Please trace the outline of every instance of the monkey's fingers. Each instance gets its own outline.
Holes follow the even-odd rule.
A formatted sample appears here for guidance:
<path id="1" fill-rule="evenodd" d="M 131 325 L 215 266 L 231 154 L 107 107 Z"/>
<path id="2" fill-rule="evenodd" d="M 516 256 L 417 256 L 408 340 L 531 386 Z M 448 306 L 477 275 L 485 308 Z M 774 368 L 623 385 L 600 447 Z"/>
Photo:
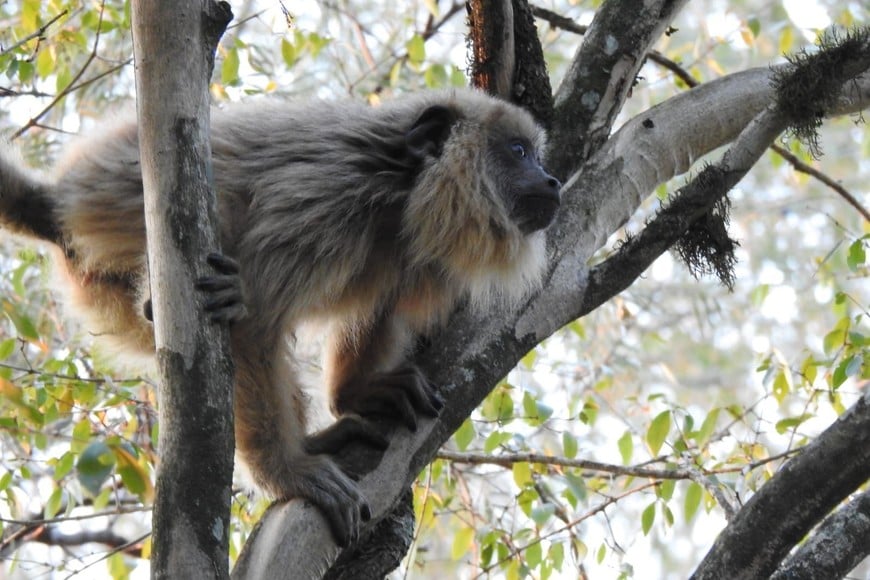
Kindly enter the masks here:
<path id="1" fill-rule="evenodd" d="M 209 253 L 206 259 L 208 264 L 220 273 L 228 275 L 237 275 L 240 271 L 240 267 L 238 261 L 223 254 L 217 253 Z"/>
<path id="2" fill-rule="evenodd" d="M 345 448 L 349 443 L 362 442 L 378 450 L 383 451 L 389 446 L 389 440 L 377 430 L 373 425 L 356 415 L 344 415 L 333 425 L 306 438 L 303 445 L 306 452 L 310 454 L 335 454 Z"/>
<path id="3" fill-rule="evenodd" d="M 412 365 L 387 374 L 380 375 L 376 380 L 381 385 L 401 390 L 408 399 L 413 408 L 429 417 L 437 417 L 444 405 L 443 401 L 433 388 L 426 377 L 417 367 Z"/>
<path id="4" fill-rule="evenodd" d="M 244 302 L 240 279 L 233 275 L 217 275 L 215 276 L 205 276 L 198 279 L 196 283 L 196 288 L 208 294 L 204 308 L 210 315 L 211 320 L 219 323 L 230 322 L 236 322 L 244 318 L 247 313 Z"/>
<path id="5" fill-rule="evenodd" d="M 361 526 L 371 519 L 371 509 L 356 484 L 337 467 L 326 455 L 310 455 L 298 459 L 292 472 L 288 474 L 289 487 L 283 495 L 287 499 L 298 497 L 306 499 L 319 508 L 320 512 L 324 515 L 333 536 L 339 546 L 346 547 L 358 540 Z"/>

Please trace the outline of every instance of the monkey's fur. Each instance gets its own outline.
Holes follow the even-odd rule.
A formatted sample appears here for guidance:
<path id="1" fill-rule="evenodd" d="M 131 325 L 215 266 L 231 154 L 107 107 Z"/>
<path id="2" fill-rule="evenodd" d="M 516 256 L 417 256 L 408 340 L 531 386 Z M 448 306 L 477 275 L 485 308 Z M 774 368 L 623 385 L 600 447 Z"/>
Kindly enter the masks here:
<path id="1" fill-rule="evenodd" d="M 439 327 L 460 298 L 521 297 L 538 283 L 545 262 L 543 231 L 559 206 L 559 183 L 542 169 L 536 153 L 543 149 L 544 133 L 524 110 L 469 90 L 419 93 L 372 108 L 353 102 L 294 103 L 271 101 L 232 106 L 213 114 L 211 129 L 214 185 L 220 199 L 222 252 L 239 263 L 237 279 L 230 263 L 215 258 L 223 273 L 202 284 L 212 295 L 210 306 L 217 318 L 231 319 L 235 367 L 235 427 L 237 448 L 257 484 L 274 498 L 305 497 L 322 509 L 339 543 L 353 541 L 370 510 L 353 480 L 339 469 L 329 454 L 354 437 L 384 445 L 361 418 L 396 417 L 413 429 L 418 414 L 436 415 L 441 403 L 419 372 L 403 361 L 414 337 Z M 136 123 L 119 123 L 71 146 L 50 179 L 32 174 L 11 157 L 0 155 L 0 224 L 13 232 L 51 242 L 58 251 L 57 264 L 68 283 L 65 293 L 91 332 L 134 352 L 153 353 L 152 327 L 143 312 L 148 296 L 145 268 L 145 230 Z M 301 321 L 320 318 L 332 323 L 325 354 L 325 380 L 338 423 L 314 436 L 306 432 L 306 404 L 286 341 Z M 241 316 L 242 309 L 230 278 L 242 289 L 247 316 Z"/>

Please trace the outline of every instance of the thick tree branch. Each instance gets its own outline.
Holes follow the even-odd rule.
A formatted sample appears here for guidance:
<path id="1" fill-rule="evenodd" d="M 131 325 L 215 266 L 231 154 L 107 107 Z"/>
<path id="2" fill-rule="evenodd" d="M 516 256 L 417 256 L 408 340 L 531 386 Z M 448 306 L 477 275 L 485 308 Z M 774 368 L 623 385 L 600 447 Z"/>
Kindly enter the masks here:
<path id="1" fill-rule="evenodd" d="M 152 578 L 224 578 L 228 576 L 229 522 L 233 464 L 233 371 L 229 353 L 229 329 L 210 322 L 194 283 L 205 274 L 206 255 L 220 249 L 216 232 L 217 205 L 211 182 L 211 153 L 209 139 L 209 86 L 218 40 L 233 16 L 228 3 L 211 0 L 187 0 L 183 2 L 156 2 L 137 0 L 132 3 L 139 139 L 144 195 L 148 264 L 154 319 L 154 333 L 160 379 L 160 458 L 153 518 Z"/>
<path id="2" fill-rule="evenodd" d="M 625 222 L 656 186 L 689 169 L 694 160 L 734 139 L 773 99 L 772 76 L 777 67 L 748 70 L 715 80 L 676 96 L 628 121 L 563 187 L 563 204 L 556 222 L 550 229 L 548 240 L 552 267 L 548 283 L 529 305 L 517 324 L 517 335 L 533 334 L 544 338 L 581 313 L 587 312 L 592 301 L 585 296 L 590 279 L 588 261 L 594 251 Z M 840 99 L 828 114 L 835 116 L 858 112 L 870 106 L 870 74 L 865 74 L 846 84 Z"/>
<path id="3" fill-rule="evenodd" d="M 744 506 L 721 534 L 692 577 L 696 580 L 728 578 L 768 578 L 791 548 L 804 537 L 815 524 L 824 517 L 840 502 L 870 478 L 870 391 L 798 455 L 786 463 Z"/>
<path id="4" fill-rule="evenodd" d="M 473 57 L 470 73 L 472 85 L 495 96 L 510 100 L 515 63 L 513 23 L 513 10 L 511 0 L 472 0 L 466 3 L 469 23 L 469 35 Z"/>
<path id="5" fill-rule="evenodd" d="M 870 554 L 870 491 L 865 491 L 860 493 L 845 505 L 823 521 L 809 539 L 776 571 L 770 580 L 814 580 L 820 578 L 843 578 Z"/>
<path id="6" fill-rule="evenodd" d="M 545 60 L 533 13 L 526 0 L 513 0 L 514 28 L 516 64 L 514 70 L 511 100 L 531 112 L 542 125 L 549 129 L 553 111 L 553 95 Z"/>
<path id="7" fill-rule="evenodd" d="M 608 0 L 600 8 L 590 26 L 566 76 L 556 93 L 548 165 L 557 177 L 564 178 L 590 157 L 609 137 L 615 119 L 622 107 L 651 46 L 659 38 L 673 18 L 688 0 Z"/>
<path id="8" fill-rule="evenodd" d="M 421 470 L 496 384 L 529 349 L 571 320 L 580 311 L 589 277 L 587 259 L 633 212 L 642 200 L 659 184 L 688 169 L 694 159 L 734 139 L 772 100 L 770 68 L 742 72 L 704 85 L 669 100 L 628 123 L 566 185 L 564 203 L 558 219 L 549 232 L 552 271 L 543 291 L 517 310 L 498 305 L 485 314 L 462 310 L 454 314 L 450 323 L 415 360 L 447 400 L 437 421 L 422 420 L 414 434 L 400 429 L 391 439 L 391 445 L 378 467 L 359 482 L 372 507 L 375 521 L 385 516 Z M 292 569 L 295 578 L 319 578 L 339 553 L 306 534 L 315 510 L 295 501 L 271 508 L 250 539 L 232 577 L 237 578 L 279 577 Z M 870 77 L 861 77 L 860 82 L 850 83 L 849 92 L 832 114 L 843 114 L 863 109 L 870 103 Z M 655 132 L 642 125 L 647 118 L 654 118 Z"/>
<path id="9" fill-rule="evenodd" d="M 805 163 L 782 146 L 774 143 L 771 148 L 785 159 L 797 171 L 811 176 L 821 182 L 843 198 L 848 204 L 852 206 L 863 216 L 865 220 L 870 221 L 870 210 L 864 207 L 857 198 L 840 184 L 822 172 Z M 585 34 L 587 27 L 576 23 L 572 20 L 556 13 L 538 6 L 532 6 L 531 10 L 535 17 L 546 21 L 553 26 L 580 35 Z M 650 60 L 670 71 L 690 88 L 696 87 L 702 83 L 683 67 L 657 51 L 651 50 L 647 55 Z"/>

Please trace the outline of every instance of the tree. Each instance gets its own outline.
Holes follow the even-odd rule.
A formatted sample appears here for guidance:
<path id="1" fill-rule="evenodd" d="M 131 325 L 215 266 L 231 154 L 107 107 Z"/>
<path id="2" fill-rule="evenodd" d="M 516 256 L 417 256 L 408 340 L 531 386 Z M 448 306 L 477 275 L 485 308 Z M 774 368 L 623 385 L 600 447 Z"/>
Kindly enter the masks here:
<path id="1" fill-rule="evenodd" d="M 162 458 L 157 475 L 153 522 L 152 578 L 210 578 L 227 576 L 228 533 L 233 464 L 233 382 L 227 326 L 211 324 L 206 311 L 195 297 L 196 264 L 205 265 L 208 254 L 219 251 L 216 197 L 210 182 L 209 105 L 208 88 L 217 44 L 232 16 L 229 5 L 211 0 L 185 2 L 132 2 L 141 166 L 145 195 L 145 210 L 155 342 L 160 374 L 160 447 Z M 191 223 L 190 216 L 204 223 Z"/>
<path id="2" fill-rule="evenodd" d="M 833 322 L 807 321 L 807 332 L 818 335 L 824 352 L 786 356 L 772 347 L 751 364 L 763 374 L 764 397 L 757 401 L 710 402 L 700 395 L 672 395 L 645 360 L 668 357 L 675 361 L 689 350 L 721 373 L 721 383 L 747 380 L 730 366 L 721 336 L 693 345 L 663 318 L 644 322 L 661 302 L 660 314 L 668 314 L 669 301 L 639 302 L 641 277 L 671 247 L 698 274 L 714 273 L 738 294 L 764 303 L 770 284 L 747 288 L 734 269 L 736 246 L 726 229 L 730 198 L 749 201 L 735 186 L 772 146 L 797 169 L 828 178 L 809 165 L 822 112 L 830 119 L 868 107 L 868 32 L 825 36 L 819 50 L 794 57 L 791 63 L 725 74 L 685 93 L 701 70 L 672 61 L 687 13 L 686 2 L 603 1 L 588 27 L 520 0 L 511 3 L 471 2 L 468 13 L 474 54 L 470 76 L 477 85 L 530 107 L 550 128 L 550 166 L 566 184 L 560 217 L 549 233 L 550 271 L 544 290 L 516 309 L 498 307 L 484 315 L 463 311 L 416 357 L 448 401 L 441 416 L 412 434 L 398 430 L 385 457 L 361 483 L 379 520 L 364 543 L 343 554 L 307 528 L 311 512 L 292 503 L 270 508 L 249 540 L 233 574 L 240 578 L 329 569 L 329 577 L 375 577 L 396 566 L 412 539 L 413 520 L 407 488 L 433 457 L 441 457 L 423 474 L 435 487 L 420 486 L 415 493 L 421 526 L 432 526 L 434 509 L 478 517 L 470 498 L 476 485 L 462 466 L 508 466 L 509 512 L 451 525 L 453 555 L 471 549 L 478 570 L 544 576 L 564 568 L 570 556 L 582 570 L 611 556 L 625 577 L 633 574 L 616 531 L 589 557 L 589 539 L 580 532 L 594 516 L 642 502 L 636 518 L 626 517 L 645 536 L 655 536 L 655 524 L 674 530 L 673 501 L 681 495 L 685 520 L 692 521 L 702 506 L 731 520 L 705 558 L 690 563 L 700 579 L 712 570 L 730 577 L 759 577 L 796 570 L 808 577 L 842 576 L 865 556 L 867 547 L 847 540 L 861 536 L 867 501 L 860 493 L 814 533 L 820 541 L 832 532 L 842 551 L 814 551 L 812 541 L 784 562 L 789 551 L 821 520 L 867 481 L 867 399 L 858 391 L 868 375 L 866 295 L 847 278 L 866 276 L 866 236 L 847 234 L 842 249 L 816 263 L 816 273 L 831 280 Z M 358 34 L 359 62 L 367 67 L 368 90 L 423 78 L 427 84 L 451 83 L 459 74 L 437 61 L 439 35 L 463 8 L 455 3 L 429 15 L 418 33 L 382 62 L 371 52 L 368 20 L 339 12 L 336 20 Z M 613 325 L 596 317 L 617 319 L 628 339 L 600 357 L 592 373 L 571 369 L 588 388 L 575 390 L 560 414 L 533 379 L 521 387 L 502 380 L 520 360 L 526 367 L 555 358 L 537 345 L 560 329 L 561 349 L 598 346 L 586 336 Z M 232 94 L 243 63 L 260 71 L 272 66 L 261 47 L 243 42 L 241 30 L 224 41 L 220 78 L 212 92 L 220 97 Z M 606 413 L 623 421 L 613 440 L 621 462 L 577 459 L 579 430 L 593 439 L 612 429 L 601 417 Z M 316 59 L 329 39 L 298 29 L 282 40 L 281 54 L 290 72 L 306 56 Z M 762 24 L 782 16 L 749 17 L 740 12 L 738 26 L 746 45 L 770 43 L 772 35 Z M 566 58 L 549 31 L 535 34 L 532 13 L 540 24 L 585 35 L 573 58 Z M 31 367 L 4 378 L 21 389 L 20 401 L 42 415 L 41 424 L 53 424 L 43 407 L 30 401 Z M 24 4 L 21 38 L 36 40 L 52 27 L 51 15 L 40 19 Z M 656 92 L 656 74 L 675 81 L 678 90 L 654 107 L 637 102 Z M 632 339 L 656 334 L 636 328 L 666 327 L 674 352 Z M 93 476 L 84 447 L 61 457 L 58 466 L 77 459 L 80 474 Z M 860 200 L 852 197 L 845 233 L 868 218 Z M 31 345 L 40 336 L 14 308 L 17 334 Z M 643 421 L 632 421 L 613 401 L 630 395 Z M 553 102 L 543 55 L 554 70 L 565 70 Z M 12 47 L 38 64 L 44 51 L 26 42 Z M 353 88 L 353 59 L 337 59 L 339 74 Z M 19 69 L 10 76 L 28 87 L 26 58 L 11 58 Z M 724 145 L 727 153 L 699 167 L 691 163 Z M 691 168 L 695 175 L 681 188 L 666 182 Z M 699 320 L 721 324 L 726 318 L 713 306 Z M 476 435 L 486 440 L 477 445 L 489 454 L 465 452 Z M 39 373 L 36 383 L 63 374 L 54 367 Z M 751 239 L 790 238 L 784 228 Z M 628 366 L 620 357 L 638 366 L 633 372 L 607 370 L 604 366 Z M 860 158 L 859 152 L 840 148 L 836 160 Z M 792 52 L 796 40 L 782 32 L 779 43 Z M 732 299 L 707 284 L 703 290 L 723 301 Z M 78 386 L 65 399 L 52 390 L 49 395 L 79 403 Z M 787 149 L 775 142 L 784 131 L 792 137 Z M 686 377 L 705 365 L 682 363 Z M 616 131 L 620 113 L 628 108 L 634 112 Z M 532 439 L 544 442 L 540 453 L 525 444 Z M 631 375 L 643 383 L 636 386 L 618 383 Z M 438 450 L 457 429 L 452 449 Z M 720 55 L 715 59 L 739 71 L 739 65 Z M 702 383 L 717 384 L 720 377 L 699 375 Z M 240 27 L 249 22 L 247 5 L 240 12 Z M 787 444 L 780 445 L 765 430 L 783 435 Z M 3 352 L 10 356 L 18 343 L 11 338 Z M 697 292 L 684 285 L 677 289 L 685 297 Z M 576 47 L 576 35 L 558 39 Z M 606 240 L 623 230 L 618 245 Z M 783 263 L 796 258 L 780 251 Z M 58 494 L 53 511 L 65 504 Z M 753 261 L 754 247 L 742 259 Z"/>

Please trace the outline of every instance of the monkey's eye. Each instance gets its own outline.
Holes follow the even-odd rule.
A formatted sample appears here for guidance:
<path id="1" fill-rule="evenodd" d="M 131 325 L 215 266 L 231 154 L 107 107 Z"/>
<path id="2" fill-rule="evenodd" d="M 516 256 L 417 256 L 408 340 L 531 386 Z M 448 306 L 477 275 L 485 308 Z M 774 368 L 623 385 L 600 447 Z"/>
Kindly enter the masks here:
<path id="1" fill-rule="evenodd" d="M 518 142 L 513 142 L 511 145 L 511 150 L 520 158 L 527 158 L 527 152 L 525 147 L 522 143 Z"/>

